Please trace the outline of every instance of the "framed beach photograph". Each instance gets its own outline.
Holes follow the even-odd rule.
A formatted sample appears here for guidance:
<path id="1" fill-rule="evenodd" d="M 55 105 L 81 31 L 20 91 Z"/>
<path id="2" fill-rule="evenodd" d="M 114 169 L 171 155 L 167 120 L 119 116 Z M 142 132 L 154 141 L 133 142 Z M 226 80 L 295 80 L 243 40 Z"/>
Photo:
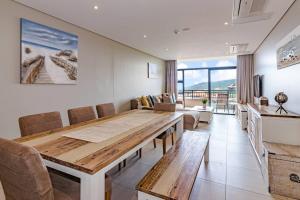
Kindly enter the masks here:
<path id="1" fill-rule="evenodd" d="M 277 45 L 277 68 L 280 69 L 295 65 L 300 63 L 300 26 L 299 26 L 291 32 L 282 39 Z"/>
<path id="2" fill-rule="evenodd" d="M 160 69 L 157 64 L 152 63 L 148 63 L 148 78 L 156 79 L 160 77 Z"/>
<path id="3" fill-rule="evenodd" d="M 78 36 L 53 28 L 21 18 L 21 55 L 20 80 L 21 84 L 76 84 L 78 76 Z"/>

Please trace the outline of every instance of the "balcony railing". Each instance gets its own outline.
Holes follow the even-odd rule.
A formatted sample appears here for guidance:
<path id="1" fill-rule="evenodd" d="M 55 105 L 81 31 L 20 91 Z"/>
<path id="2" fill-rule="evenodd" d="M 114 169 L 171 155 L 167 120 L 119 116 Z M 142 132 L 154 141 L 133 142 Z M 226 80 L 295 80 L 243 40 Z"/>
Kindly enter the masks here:
<path id="1" fill-rule="evenodd" d="M 211 90 L 211 100 L 210 104 L 215 110 L 215 112 L 217 112 L 234 113 L 235 105 L 237 101 L 236 99 L 237 95 L 236 96 L 236 91 L 235 89 L 229 90 L 231 89 L 227 90 Z M 195 106 L 202 105 L 201 99 L 209 99 L 209 91 L 207 90 L 186 90 L 185 89 L 184 94 L 182 90 L 178 92 L 178 97 L 183 100 L 184 98 L 185 106 L 187 107 L 191 107 Z M 223 110 L 217 108 L 224 108 Z"/>
<path id="2" fill-rule="evenodd" d="M 209 99 L 209 91 L 207 90 L 184 90 L 184 94 L 183 93 L 183 91 L 178 91 L 179 97 L 183 97 L 183 94 L 184 96 L 184 98 L 193 99 L 205 99 L 203 98 Z M 233 100 L 236 99 L 236 90 L 211 90 L 211 98 L 212 100 L 216 99 L 221 96 L 223 96 L 223 97 L 227 95 L 229 100 Z"/>

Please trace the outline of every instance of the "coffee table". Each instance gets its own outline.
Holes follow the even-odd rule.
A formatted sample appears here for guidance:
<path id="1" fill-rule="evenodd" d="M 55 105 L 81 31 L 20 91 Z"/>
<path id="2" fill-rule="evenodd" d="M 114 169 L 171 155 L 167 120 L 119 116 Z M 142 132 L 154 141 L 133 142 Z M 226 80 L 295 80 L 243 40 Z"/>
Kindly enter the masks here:
<path id="1" fill-rule="evenodd" d="M 207 107 L 205 108 L 202 106 L 195 106 L 190 109 L 191 110 L 198 111 L 200 113 L 200 117 L 199 121 L 202 122 L 210 123 L 213 118 L 213 112 L 214 108 L 209 106 L 205 106 Z"/>

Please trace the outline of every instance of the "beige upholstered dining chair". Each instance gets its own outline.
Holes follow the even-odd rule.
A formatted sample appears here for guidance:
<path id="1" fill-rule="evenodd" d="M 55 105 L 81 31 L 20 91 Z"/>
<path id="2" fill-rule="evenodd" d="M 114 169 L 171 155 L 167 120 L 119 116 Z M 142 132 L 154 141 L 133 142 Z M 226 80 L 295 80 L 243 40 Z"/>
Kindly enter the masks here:
<path id="1" fill-rule="evenodd" d="M 105 103 L 107 104 L 102 104 L 96 105 L 96 108 L 99 119 L 100 118 L 114 115 L 116 113 L 115 108 L 113 103 Z"/>
<path id="2" fill-rule="evenodd" d="M 58 112 L 47 112 L 49 113 L 44 113 L 32 115 L 24 116 L 19 118 L 19 125 L 21 133 L 21 136 L 26 136 L 31 135 L 36 133 L 40 133 L 46 131 L 62 128 L 63 126 L 60 113 Z"/>
<path id="3" fill-rule="evenodd" d="M 70 125 L 78 124 L 79 123 L 88 121 L 96 119 L 96 116 L 92 106 L 88 106 L 86 107 L 82 107 L 70 109 L 68 110 L 68 114 Z"/>
<path id="4" fill-rule="evenodd" d="M 51 112 L 49 113 L 45 113 L 26 116 L 20 118 L 19 120 L 19 124 L 22 136 L 26 136 L 46 131 L 49 131 L 64 127 L 63 126 L 63 125 L 60 114 L 59 112 Z M 51 177 L 53 181 L 58 183 L 59 187 L 70 188 L 70 186 L 75 184 L 74 181 L 71 181 L 66 178 L 62 177 L 63 176 L 52 173 L 52 169 L 50 172 Z M 111 198 L 112 188 L 112 184 L 111 177 L 107 175 L 106 176 L 105 183 L 106 187 L 105 194 L 105 198 L 106 200 L 110 200 Z M 77 112 L 76 114 L 76 110 L 75 108 L 73 112 L 71 113 L 74 114 L 74 121 L 81 121 L 77 123 L 83 122 L 84 117 L 78 116 Z M 64 181 L 59 181 L 62 180 Z"/>
<path id="5" fill-rule="evenodd" d="M 171 135 L 172 141 L 172 145 L 174 145 L 174 139 L 175 129 L 176 128 L 172 127 L 170 128 L 161 134 L 153 140 L 154 148 L 156 148 L 156 139 L 161 139 L 163 142 L 163 154 L 167 153 L 166 152 L 166 140 L 169 135 Z M 154 106 L 154 111 L 174 112 L 175 112 L 176 108 L 176 104 L 164 103 L 155 103 Z"/>
<path id="6" fill-rule="evenodd" d="M 51 181 L 46 167 L 42 161 L 40 154 L 33 148 L 28 146 L 22 145 L 15 142 L 3 139 L 0 138 L 0 178 L 6 198 L 6 200 L 71 200 L 70 196 L 58 190 L 53 189 Z"/>

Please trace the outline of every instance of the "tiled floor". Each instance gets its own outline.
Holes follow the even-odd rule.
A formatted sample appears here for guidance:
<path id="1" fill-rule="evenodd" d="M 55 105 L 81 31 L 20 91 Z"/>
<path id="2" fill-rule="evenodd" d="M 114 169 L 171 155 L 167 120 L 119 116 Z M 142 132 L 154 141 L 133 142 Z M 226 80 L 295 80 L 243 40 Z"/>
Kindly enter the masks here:
<path id="1" fill-rule="evenodd" d="M 247 133 L 241 130 L 239 125 L 234 116 L 219 115 L 215 115 L 214 119 L 210 125 L 204 124 L 200 124 L 197 131 L 208 131 L 211 133 L 210 150 L 210 162 L 206 166 L 204 161 L 200 168 L 190 199 L 195 200 L 260 200 L 287 199 L 280 197 L 272 197 L 268 192 L 267 187 L 263 179 L 257 162 L 247 137 Z M 128 165 L 119 172 L 114 168 L 110 173 L 113 177 L 113 200 L 132 200 L 137 199 L 137 193 L 135 190 L 135 186 L 138 182 L 146 173 L 162 156 L 161 144 L 154 150 L 152 142 L 143 149 L 143 156 L 140 160 L 135 157 L 128 159 Z"/>

